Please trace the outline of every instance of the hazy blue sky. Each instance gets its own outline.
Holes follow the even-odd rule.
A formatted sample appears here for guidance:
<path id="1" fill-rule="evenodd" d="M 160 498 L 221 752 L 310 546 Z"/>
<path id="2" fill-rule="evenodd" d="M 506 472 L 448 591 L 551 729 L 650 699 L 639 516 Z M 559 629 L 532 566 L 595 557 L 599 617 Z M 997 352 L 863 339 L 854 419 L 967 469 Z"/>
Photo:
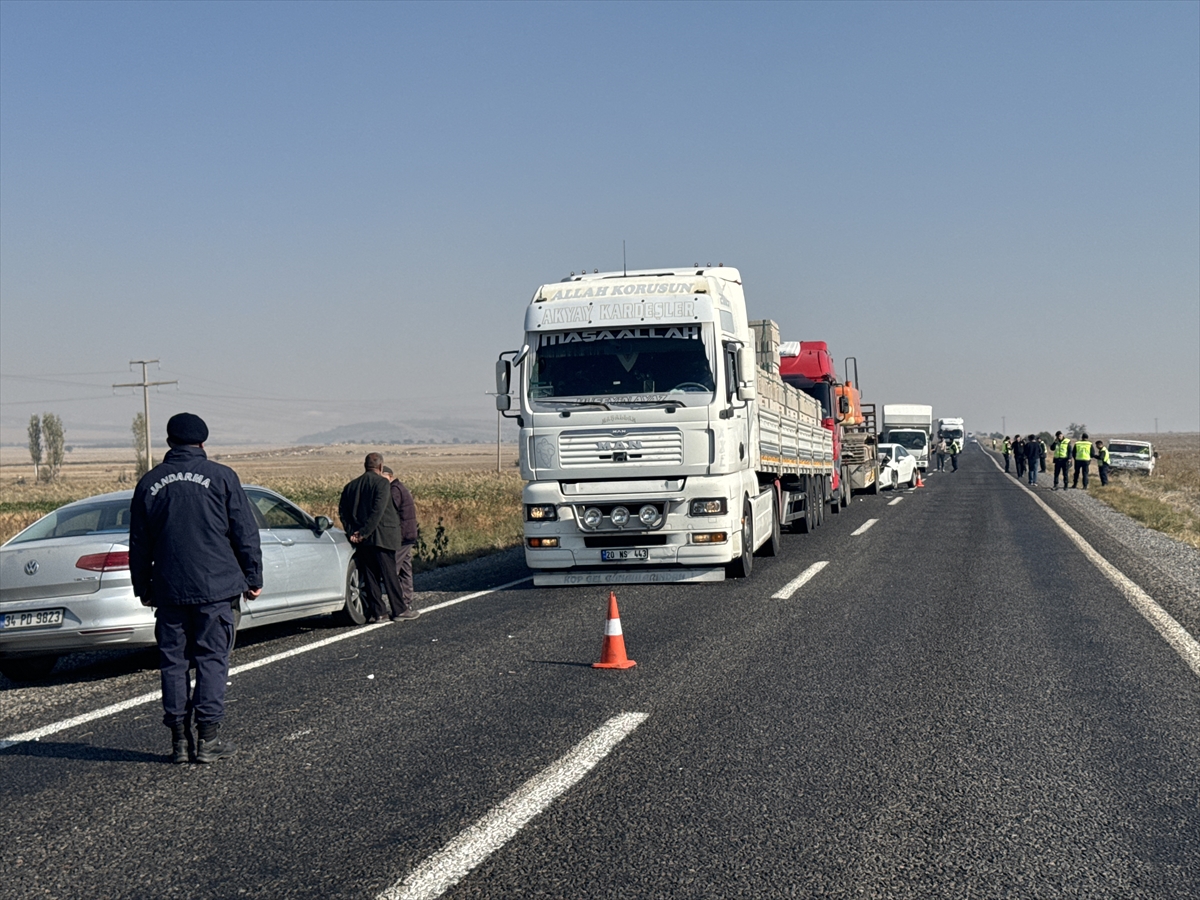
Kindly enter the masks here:
<path id="1" fill-rule="evenodd" d="M 1200 429 L 1200 3 L 389 4 L 385 3 L 4 3 L 0 12 L 0 441 L 21 443 L 30 413 L 59 412 L 71 439 L 126 439 L 141 392 L 111 392 L 132 358 L 161 358 L 155 378 L 180 380 L 151 397 L 157 437 L 168 414 L 187 408 L 208 418 L 215 440 L 285 441 L 347 423 L 443 419 L 486 435 L 495 422 L 488 391 L 496 353 L 519 346 L 523 310 L 536 286 L 582 268 L 620 268 L 623 239 L 631 268 L 721 262 L 741 268 L 751 315 L 779 320 L 785 339 L 827 339 L 836 358 L 856 355 L 868 401 L 926 402 L 980 430 L 1062 428 L 1073 420 L 1103 431 Z"/>

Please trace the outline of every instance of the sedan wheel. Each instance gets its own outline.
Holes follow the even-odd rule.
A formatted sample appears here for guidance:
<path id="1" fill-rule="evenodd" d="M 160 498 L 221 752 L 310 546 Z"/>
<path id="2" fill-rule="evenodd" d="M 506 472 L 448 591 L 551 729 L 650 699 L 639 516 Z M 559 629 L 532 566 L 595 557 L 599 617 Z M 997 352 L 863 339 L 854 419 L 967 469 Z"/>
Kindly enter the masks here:
<path id="1" fill-rule="evenodd" d="M 347 571 L 345 599 L 345 605 L 339 614 L 345 624 L 356 625 L 363 625 L 366 620 L 366 614 L 363 606 L 357 566 L 352 562 Z"/>

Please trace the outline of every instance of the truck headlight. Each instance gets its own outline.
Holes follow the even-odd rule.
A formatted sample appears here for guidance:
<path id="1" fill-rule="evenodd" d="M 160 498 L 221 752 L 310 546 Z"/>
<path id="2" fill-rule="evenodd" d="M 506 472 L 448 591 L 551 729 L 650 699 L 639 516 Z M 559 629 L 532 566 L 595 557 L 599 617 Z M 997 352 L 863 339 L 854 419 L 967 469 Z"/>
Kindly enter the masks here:
<path id="1" fill-rule="evenodd" d="M 639 520 L 644 526 L 651 527 L 657 523 L 660 518 L 660 514 L 657 508 L 651 504 L 647 504 L 640 508 L 638 516 Z"/>
<path id="2" fill-rule="evenodd" d="M 610 515 L 611 520 L 614 525 L 621 527 L 628 523 L 630 516 L 629 510 L 622 506 L 617 506 L 612 511 Z"/>
<path id="3" fill-rule="evenodd" d="M 583 522 L 586 527 L 594 529 L 600 525 L 603 517 L 601 510 L 595 507 L 588 507 L 583 514 Z"/>
<path id="4" fill-rule="evenodd" d="M 540 505 L 526 504 L 526 521 L 553 521 L 558 519 L 557 510 L 556 506 L 552 504 L 544 504 Z"/>
<path id="5" fill-rule="evenodd" d="M 707 516 L 724 514 L 726 511 L 726 500 L 723 498 L 714 498 L 712 499 L 700 499 L 691 501 L 689 509 L 689 515 L 694 516 Z"/>

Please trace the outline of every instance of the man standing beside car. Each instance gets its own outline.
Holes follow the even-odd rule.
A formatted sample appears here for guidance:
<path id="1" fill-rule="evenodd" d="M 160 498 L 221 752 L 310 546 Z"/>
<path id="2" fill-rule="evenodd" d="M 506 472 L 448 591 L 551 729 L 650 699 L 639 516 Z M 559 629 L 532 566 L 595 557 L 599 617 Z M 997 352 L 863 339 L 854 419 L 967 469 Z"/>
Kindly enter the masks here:
<path id="1" fill-rule="evenodd" d="M 382 599 L 381 582 L 392 606 L 391 619 L 414 619 L 420 614 L 403 606 L 403 595 L 397 570 L 396 553 L 402 545 L 400 516 L 392 502 L 390 482 L 382 475 L 383 456 L 373 451 L 364 458 L 364 474 L 345 485 L 340 499 L 339 512 L 344 531 L 355 548 L 355 560 L 362 589 L 365 593 L 368 623 L 377 622 L 390 614 Z"/>
<path id="2" fill-rule="evenodd" d="M 218 734 L 223 720 L 229 658 L 235 631 L 234 608 L 242 597 L 255 598 L 261 593 L 263 572 L 259 531 L 248 500 L 234 470 L 208 460 L 203 447 L 209 429 L 198 415 L 183 413 L 172 416 L 167 425 L 168 452 L 161 463 L 141 478 L 131 500 L 129 558 L 133 591 L 144 605 L 154 607 L 165 723 L 172 730 L 172 761 L 187 763 L 194 753 L 195 762 L 210 763 L 234 755 L 234 743 Z M 197 669 L 194 689 L 189 680 L 189 665 Z M 199 743 L 195 743 L 191 726 L 194 717 Z"/>
<path id="3" fill-rule="evenodd" d="M 400 601 L 392 600 L 391 605 L 393 617 L 410 618 L 405 614 L 412 611 L 412 601 L 414 592 L 413 579 L 412 557 L 418 538 L 418 527 L 413 496 L 405 484 L 397 478 L 391 467 L 383 466 L 382 473 L 390 483 L 390 492 L 393 505 L 400 517 L 401 531 L 401 546 L 396 552 L 396 566 L 401 592 Z"/>

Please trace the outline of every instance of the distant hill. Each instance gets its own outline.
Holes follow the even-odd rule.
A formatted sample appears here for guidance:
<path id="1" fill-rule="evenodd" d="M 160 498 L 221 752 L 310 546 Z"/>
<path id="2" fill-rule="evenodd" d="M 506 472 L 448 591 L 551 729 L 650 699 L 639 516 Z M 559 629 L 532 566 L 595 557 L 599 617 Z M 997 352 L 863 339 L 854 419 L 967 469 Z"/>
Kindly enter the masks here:
<path id="1" fill-rule="evenodd" d="M 302 444 L 333 444 L 344 443 L 367 444 L 376 443 L 385 444 L 406 443 L 429 444 L 434 443 L 495 442 L 495 423 L 474 419 L 416 419 L 402 423 L 382 421 L 354 423 L 298 437 L 295 442 Z"/>

